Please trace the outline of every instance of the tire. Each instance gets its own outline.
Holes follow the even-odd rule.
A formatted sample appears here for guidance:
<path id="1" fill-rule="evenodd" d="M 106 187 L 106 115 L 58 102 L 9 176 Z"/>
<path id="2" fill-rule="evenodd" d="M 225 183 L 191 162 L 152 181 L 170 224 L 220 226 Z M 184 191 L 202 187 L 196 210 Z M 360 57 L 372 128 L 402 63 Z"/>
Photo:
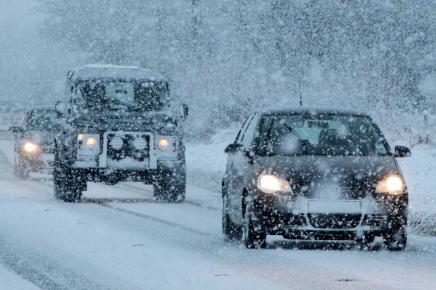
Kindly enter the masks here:
<path id="1" fill-rule="evenodd" d="M 64 165 L 60 160 L 57 153 L 55 155 L 55 159 L 53 171 L 54 189 L 55 197 L 65 202 L 81 202 L 82 192 L 84 188 L 83 182 L 87 183 L 78 176 L 74 175 L 70 167 Z"/>
<path id="2" fill-rule="evenodd" d="M 225 194 L 223 197 L 222 219 L 222 231 L 224 235 L 226 240 L 231 241 L 238 241 L 242 239 L 243 229 L 243 227 L 234 223 L 233 222 L 228 214 L 227 197 Z"/>
<path id="3" fill-rule="evenodd" d="M 402 226 L 397 227 L 397 229 L 389 231 L 389 232 L 385 234 L 384 241 L 384 243 L 388 250 L 393 251 L 401 251 L 405 249 L 407 245 L 407 234 L 406 227 L 402 225 Z"/>
<path id="4" fill-rule="evenodd" d="M 158 174 L 154 184 L 153 183 L 154 191 L 154 197 L 158 200 L 163 200 L 169 202 L 173 202 L 180 203 L 185 200 L 186 190 L 186 176 L 184 168 L 180 170 L 174 170 L 164 169 L 158 170 Z"/>
<path id="5" fill-rule="evenodd" d="M 372 234 L 367 234 L 362 237 L 356 240 L 356 243 L 360 250 L 363 250 L 372 251 L 376 249 L 374 244 L 375 238 L 376 237 Z"/>
<path id="6" fill-rule="evenodd" d="M 245 213 L 243 231 L 244 239 L 244 243 L 246 248 L 251 249 L 266 248 L 266 232 L 261 225 L 255 222 L 253 216 L 252 209 L 248 208 Z"/>
<path id="7" fill-rule="evenodd" d="M 27 168 L 26 164 L 22 159 L 20 156 L 16 156 L 15 159 L 14 170 L 14 174 L 16 178 L 23 180 L 28 178 L 30 173 L 28 168 Z"/>

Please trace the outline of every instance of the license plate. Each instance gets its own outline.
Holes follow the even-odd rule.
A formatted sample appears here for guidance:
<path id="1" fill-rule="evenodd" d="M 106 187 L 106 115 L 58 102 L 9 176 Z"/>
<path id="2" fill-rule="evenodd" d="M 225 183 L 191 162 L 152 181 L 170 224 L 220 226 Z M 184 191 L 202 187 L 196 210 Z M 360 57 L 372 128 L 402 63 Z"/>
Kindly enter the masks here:
<path id="1" fill-rule="evenodd" d="M 308 213 L 316 213 L 331 214 L 342 213 L 346 214 L 361 213 L 362 209 L 361 201 L 350 201 L 346 200 L 330 201 L 324 201 L 312 200 L 308 202 Z"/>

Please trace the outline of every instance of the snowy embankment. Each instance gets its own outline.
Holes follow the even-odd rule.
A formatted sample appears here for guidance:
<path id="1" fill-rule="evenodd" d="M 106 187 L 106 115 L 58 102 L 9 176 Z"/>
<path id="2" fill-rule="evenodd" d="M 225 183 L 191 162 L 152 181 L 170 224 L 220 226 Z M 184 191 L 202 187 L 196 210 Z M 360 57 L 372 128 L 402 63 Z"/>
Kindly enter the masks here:
<path id="1" fill-rule="evenodd" d="M 398 159 L 408 185 L 410 194 L 410 203 L 409 222 L 413 231 L 419 233 L 436 235 L 436 147 L 432 146 L 416 146 L 412 149 L 412 157 L 406 158 Z M 221 181 L 225 170 L 227 157 L 224 151 L 225 147 L 233 141 L 237 133 L 237 129 L 228 129 L 219 132 L 207 143 L 191 143 L 187 144 L 188 182 L 215 192 L 220 192 Z"/>
<path id="2" fill-rule="evenodd" d="M 409 158 L 399 159 L 399 162 L 405 176 L 409 188 L 410 198 L 409 225 L 417 232 L 427 234 L 436 235 L 436 150 L 436 146 L 424 146 L 420 145 L 412 148 L 412 156 Z"/>
<path id="3" fill-rule="evenodd" d="M 187 173 L 188 183 L 195 184 L 204 188 L 206 188 L 215 192 L 221 192 L 221 183 L 226 166 L 227 156 L 224 151 L 227 145 L 233 142 L 238 131 L 237 127 L 232 129 L 222 130 L 215 135 L 206 143 L 201 142 L 195 143 L 191 142 L 186 145 Z"/>

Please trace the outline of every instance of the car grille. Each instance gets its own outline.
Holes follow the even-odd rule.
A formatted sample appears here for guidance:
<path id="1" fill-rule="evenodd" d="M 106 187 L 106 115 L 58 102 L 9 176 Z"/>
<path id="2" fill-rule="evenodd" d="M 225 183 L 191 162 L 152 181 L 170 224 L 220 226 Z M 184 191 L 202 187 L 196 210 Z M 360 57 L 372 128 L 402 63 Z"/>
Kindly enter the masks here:
<path id="1" fill-rule="evenodd" d="M 371 214 L 369 215 L 365 215 L 362 225 L 370 226 L 375 227 L 380 227 L 387 224 L 387 216 L 383 214 Z"/>
<path id="2" fill-rule="evenodd" d="M 359 225 L 362 215 L 360 214 L 308 214 L 308 218 L 309 222 L 312 226 L 316 228 L 335 229 L 351 229 L 356 227 Z"/>
<path id="3" fill-rule="evenodd" d="M 127 158 L 131 158 L 137 161 L 142 162 L 148 159 L 150 155 L 150 137 L 148 134 L 140 133 L 125 133 L 121 134 L 115 133 L 111 133 L 107 135 L 107 158 L 116 161 L 120 161 Z"/>

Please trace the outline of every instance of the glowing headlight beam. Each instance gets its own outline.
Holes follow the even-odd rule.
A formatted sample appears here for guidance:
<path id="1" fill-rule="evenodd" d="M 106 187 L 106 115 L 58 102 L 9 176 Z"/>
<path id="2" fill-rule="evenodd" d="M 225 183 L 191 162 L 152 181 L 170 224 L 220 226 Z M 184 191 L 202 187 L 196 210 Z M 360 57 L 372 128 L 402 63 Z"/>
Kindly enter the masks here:
<path id="1" fill-rule="evenodd" d="M 263 174 L 259 176 L 257 183 L 257 188 L 266 193 L 286 192 L 290 192 L 291 190 L 290 185 L 288 181 L 271 174 Z"/>
<path id="2" fill-rule="evenodd" d="M 161 137 L 158 142 L 158 148 L 163 151 L 168 150 L 170 147 L 170 141 L 167 139 L 169 138 Z"/>
<path id="3" fill-rule="evenodd" d="M 87 137 L 86 144 L 89 146 L 95 146 L 97 142 L 95 138 L 93 137 L 89 137 L 88 139 Z"/>
<path id="4" fill-rule="evenodd" d="M 34 143 L 30 142 L 26 142 L 23 146 L 24 151 L 28 153 L 32 153 L 36 151 L 38 149 L 38 145 Z"/>
<path id="5" fill-rule="evenodd" d="M 405 185 L 403 180 L 399 175 L 393 174 L 389 175 L 379 182 L 376 187 L 376 192 L 383 193 L 387 193 L 397 195 L 401 194 L 404 190 L 405 189 Z"/>

